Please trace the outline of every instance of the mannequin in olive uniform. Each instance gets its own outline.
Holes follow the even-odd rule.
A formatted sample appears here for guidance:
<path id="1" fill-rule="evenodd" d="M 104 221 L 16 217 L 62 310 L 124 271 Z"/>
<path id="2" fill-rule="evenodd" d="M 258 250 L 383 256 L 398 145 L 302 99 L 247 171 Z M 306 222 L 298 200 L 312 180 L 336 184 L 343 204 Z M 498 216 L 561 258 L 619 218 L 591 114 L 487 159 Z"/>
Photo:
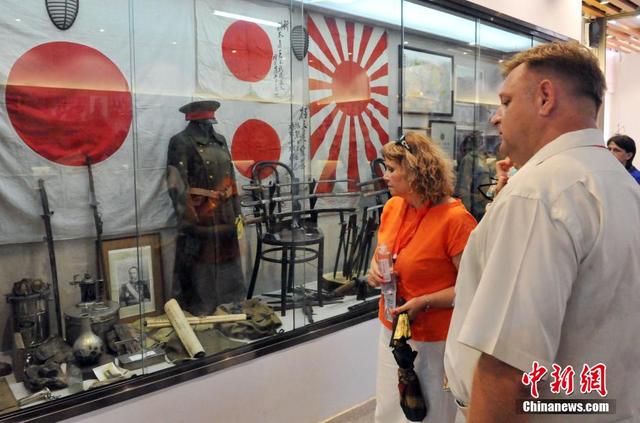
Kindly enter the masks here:
<path id="1" fill-rule="evenodd" d="M 241 213 L 236 187 L 233 166 L 225 138 L 214 130 L 213 123 L 217 123 L 213 114 L 221 104 L 214 101 L 200 101 L 187 104 L 179 109 L 189 123 L 186 129 L 170 138 L 167 163 L 167 178 L 168 190 L 176 212 L 178 227 L 172 294 L 183 308 L 195 315 L 211 314 L 219 304 L 245 300 L 246 292 L 241 265 L 235 220 Z"/>

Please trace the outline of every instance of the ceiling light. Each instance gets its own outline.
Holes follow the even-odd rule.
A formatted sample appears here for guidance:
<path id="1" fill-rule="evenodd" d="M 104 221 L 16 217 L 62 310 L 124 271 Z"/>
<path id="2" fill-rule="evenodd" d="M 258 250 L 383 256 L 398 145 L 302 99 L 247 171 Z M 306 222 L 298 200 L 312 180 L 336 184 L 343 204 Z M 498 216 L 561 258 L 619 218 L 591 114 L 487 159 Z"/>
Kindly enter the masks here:
<path id="1" fill-rule="evenodd" d="M 216 10 L 213 13 L 214 15 L 240 20 L 251 22 L 264 25 L 271 26 L 278 28 L 282 25 L 272 21 L 255 18 L 237 14 Z"/>
<path id="2" fill-rule="evenodd" d="M 15 21 L 17 22 L 21 22 L 21 19 L 20 18 L 16 18 Z"/>
<path id="3" fill-rule="evenodd" d="M 618 23 L 617 22 L 616 20 L 610 20 L 609 23 L 614 24 L 614 25 Z"/>

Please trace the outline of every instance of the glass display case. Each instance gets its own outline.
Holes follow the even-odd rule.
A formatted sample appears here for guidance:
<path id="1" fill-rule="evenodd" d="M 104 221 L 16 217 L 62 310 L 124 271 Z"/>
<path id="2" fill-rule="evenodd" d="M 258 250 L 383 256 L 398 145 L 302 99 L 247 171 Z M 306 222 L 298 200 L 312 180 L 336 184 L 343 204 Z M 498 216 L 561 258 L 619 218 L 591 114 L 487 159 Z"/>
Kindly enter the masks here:
<path id="1" fill-rule="evenodd" d="M 486 202 L 478 194 L 478 185 L 490 183 L 499 140 L 488 120 L 497 105 L 500 61 L 532 44 L 532 29 L 505 20 L 485 22 L 485 15 L 472 8 L 447 9 L 445 1 L 426 4 L 398 0 L 306 1 L 231 0 L 141 0 L 24 2 L 9 0 L 0 3 L 1 74 L 0 151 L 0 288 L 7 299 L 0 308 L 4 323 L 0 419 L 51 417 L 64 408 L 66 416 L 88 411 L 82 404 L 107 404 L 203 374 L 246 358 L 247 351 L 281 349 L 313 330 L 318 335 L 375 316 L 379 295 L 363 279 L 375 245 L 376 228 L 388 193 L 381 178 L 379 149 L 405 131 L 424 131 L 440 143 L 458 165 L 457 194 L 479 220 Z M 552 39 L 538 32 L 536 40 Z"/>

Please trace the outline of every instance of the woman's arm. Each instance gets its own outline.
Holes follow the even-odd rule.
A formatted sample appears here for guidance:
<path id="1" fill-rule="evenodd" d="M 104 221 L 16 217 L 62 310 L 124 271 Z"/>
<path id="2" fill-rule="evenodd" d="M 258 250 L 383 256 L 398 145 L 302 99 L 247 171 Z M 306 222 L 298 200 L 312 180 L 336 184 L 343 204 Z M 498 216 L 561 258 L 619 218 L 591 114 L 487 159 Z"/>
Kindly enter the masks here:
<path id="1" fill-rule="evenodd" d="M 407 310 L 410 320 L 414 318 L 417 314 L 430 308 L 452 308 L 455 295 L 455 287 L 451 286 L 442 290 L 416 297 L 408 301 L 403 305 L 391 311 L 395 315 Z M 451 258 L 451 259 L 456 269 L 458 269 L 462 253 L 461 253 Z"/>
<path id="2" fill-rule="evenodd" d="M 383 277 L 379 270 L 379 267 L 374 253 L 374 255 L 372 259 L 370 265 L 367 275 L 367 281 L 370 286 L 374 288 L 378 288 L 383 281 Z"/>

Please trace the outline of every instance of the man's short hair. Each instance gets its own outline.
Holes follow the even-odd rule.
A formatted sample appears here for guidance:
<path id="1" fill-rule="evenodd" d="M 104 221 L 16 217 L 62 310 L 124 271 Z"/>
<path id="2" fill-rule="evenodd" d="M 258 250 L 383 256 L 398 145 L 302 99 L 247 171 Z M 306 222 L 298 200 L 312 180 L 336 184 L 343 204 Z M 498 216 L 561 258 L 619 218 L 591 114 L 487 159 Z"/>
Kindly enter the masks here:
<path id="1" fill-rule="evenodd" d="M 585 96 L 593 99 L 596 106 L 596 112 L 600 108 L 606 86 L 605 77 L 599 66 L 598 60 L 588 48 L 575 41 L 542 44 L 517 54 L 502 64 L 502 70 L 505 77 L 513 70 L 521 64 L 526 64 L 528 68 L 535 71 L 550 72 L 560 77 L 568 84 L 576 96 Z"/>

